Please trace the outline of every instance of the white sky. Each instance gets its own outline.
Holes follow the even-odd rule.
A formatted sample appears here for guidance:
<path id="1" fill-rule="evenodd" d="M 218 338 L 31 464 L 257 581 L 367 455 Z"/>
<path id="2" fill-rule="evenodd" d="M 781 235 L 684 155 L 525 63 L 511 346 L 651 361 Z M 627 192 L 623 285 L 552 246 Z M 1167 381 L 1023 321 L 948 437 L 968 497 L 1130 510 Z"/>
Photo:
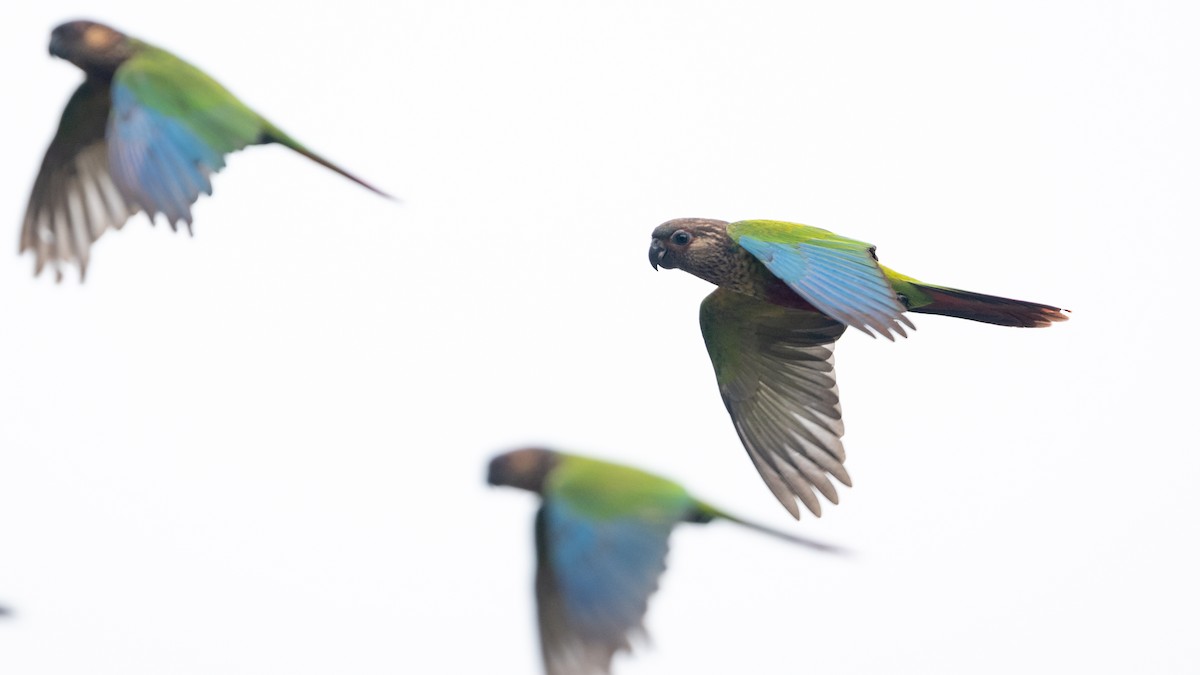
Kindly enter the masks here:
<path id="1" fill-rule="evenodd" d="M 656 469 L 733 512 L 854 549 L 851 560 L 818 556 L 725 524 L 677 529 L 665 581 L 647 616 L 654 646 L 616 664 L 618 673 L 837 673 L 1186 672 L 1200 664 L 1195 416 L 1194 255 L 1200 225 L 1197 7 L 1192 3 L 468 2 L 206 3 L 201 14 L 184 14 L 177 3 L 111 0 L 102 14 L 81 2 L 20 3 L 0 24 L 6 87 L 0 265 L 0 601 L 18 612 L 0 625 L 0 671 L 9 674 L 211 675 L 539 672 L 532 598 L 532 497 L 482 484 L 486 459 L 517 444 L 540 442 Z M 759 480 L 723 411 L 697 325 L 698 303 L 711 287 L 679 271 L 653 273 L 645 256 L 652 227 L 679 216 L 794 219 L 877 244 L 884 263 L 928 281 L 1070 307 L 1072 321 L 1044 330 L 1016 330 L 919 315 L 914 337 L 895 345 L 848 333 L 837 350 L 852 487 L 824 517 L 793 524 Z M 32 278 L 32 259 L 16 257 L 18 229 L 36 169 L 80 72 L 45 53 L 50 28 L 81 15 L 103 20 L 189 58 L 302 142 L 406 200 L 391 204 L 277 146 L 238 153 L 197 208 L 194 239 L 138 218 L 97 244 L 87 285 Z"/>

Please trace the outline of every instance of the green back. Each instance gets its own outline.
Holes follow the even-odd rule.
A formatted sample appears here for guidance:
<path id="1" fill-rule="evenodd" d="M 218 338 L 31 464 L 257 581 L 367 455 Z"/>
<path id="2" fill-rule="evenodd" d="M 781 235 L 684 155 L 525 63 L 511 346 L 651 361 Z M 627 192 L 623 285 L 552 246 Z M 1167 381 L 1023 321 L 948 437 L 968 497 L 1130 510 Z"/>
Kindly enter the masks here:
<path id="1" fill-rule="evenodd" d="M 661 477 L 630 467 L 574 455 L 562 454 L 560 463 L 548 477 L 545 492 L 548 497 L 561 500 L 581 515 L 598 519 L 632 518 L 679 521 L 697 503 L 682 486 Z"/>
<path id="2" fill-rule="evenodd" d="M 264 133 L 272 129 L 271 125 L 204 72 L 164 50 L 143 43 L 143 49 L 119 68 L 114 79 L 114 86 L 126 86 L 145 107 L 184 123 L 192 130 L 213 150 L 225 154 L 260 141 Z"/>
<path id="3" fill-rule="evenodd" d="M 870 244 L 847 238 L 817 227 L 783 221 L 767 220 L 743 220 L 729 224 L 727 232 L 737 242 L 745 235 L 764 242 L 791 245 L 808 243 L 838 248 L 844 247 L 853 248 L 870 248 Z"/>
<path id="4" fill-rule="evenodd" d="M 870 244 L 838 235 L 820 228 L 785 221 L 763 220 L 744 220 L 729 224 L 728 231 L 732 239 L 740 242 L 741 237 L 749 237 L 765 242 L 787 245 L 814 244 L 825 248 L 849 250 L 872 248 Z M 921 282 L 884 266 L 878 265 L 895 291 L 908 299 L 908 307 L 913 308 L 927 305 L 933 301 L 929 295 L 921 290 Z"/>
<path id="5" fill-rule="evenodd" d="M 885 266 L 880 266 L 894 290 L 905 297 L 909 309 L 914 309 L 926 306 L 933 302 L 932 297 L 921 288 L 926 285 L 911 277 L 899 273 Z"/>

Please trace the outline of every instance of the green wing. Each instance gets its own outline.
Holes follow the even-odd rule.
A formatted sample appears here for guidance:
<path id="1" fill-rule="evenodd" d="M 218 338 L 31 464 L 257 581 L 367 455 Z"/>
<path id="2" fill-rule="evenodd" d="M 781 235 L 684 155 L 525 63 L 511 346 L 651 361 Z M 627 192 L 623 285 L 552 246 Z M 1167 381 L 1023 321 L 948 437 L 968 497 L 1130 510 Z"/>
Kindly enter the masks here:
<path id="1" fill-rule="evenodd" d="M 173 228 L 179 222 L 192 223 L 191 206 L 202 193 L 211 195 L 210 175 L 224 167 L 226 154 L 254 143 L 263 142 L 269 126 L 265 121 L 204 73 L 167 52 L 150 46 L 118 68 L 112 84 L 112 111 L 107 132 L 110 166 L 115 181 L 125 196 L 153 218 L 161 212 Z"/>
<path id="2" fill-rule="evenodd" d="M 114 80 L 114 88 L 125 87 L 136 98 L 137 104 L 158 114 L 180 121 L 198 136 L 210 149 L 223 155 L 260 141 L 263 135 L 272 128 L 270 124 L 207 74 L 183 60 L 164 50 L 147 45 L 143 50 L 120 67 Z"/>
<path id="3" fill-rule="evenodd" d="M 819 517 L 821 510 L 814 488 L 836 505 L 839 497 L 827 473 L 849 487 L 851 481 L 843 465 L 846 456 L 840 439 L 844 432 L 833 366 L 833 344 L 845 331 L 844 325 L 816 312 L 784 308 L 720 288 L 705 298 L 700 311 L 701 327 L 722 396 L 738 434 L 759 473 L 773 494 L 794 517 L 800 518 L 796 498 Z"/>
<path id="4" fill-rule="evenodd" d="M 677 521 L 685 511 L 696 503 L 682 486 L 665 478 L 630 467 L 576 455 L 562 454 L 560 463 L 551 476 L 546 487 L 546 494 L 569 504 L 576 511 L 586 516 L 603 519 L 633 517 Z"/>
<path id="5" fill-rule="evenodd" d="M 224 167 L 224 154 L 262 140 L 272 127 L 204 73 L 164 51 L 147 45 L 118 69 L 111 83 L 88 78 L 76 91 L 65 108 L 57 134 L 48 149 L 32 191 L 22 230 L 20 251 L 32 250 L 36 257 L 36 274 L 51 263 L 61 280 L 63 263 L 78 264 L 82 278 L 86 273 L 91 245 L 109 228 L 119 228 L 137 211 L 165 214 L 173 227 L 179 220 L 191 224 L 190 207 L 201 193 L 212 193 L 208 176 Z"/>
<path id="6" fill-rule="evenodd" d="M 728 233 L 736 242 L 765 264 L 772 273 L 824 314 L 873 336 L 878 334 L 893 340 L 893 332 L 904 337 L 904 326 L 914 327 L 903 314 L 905 309 L 874 256 L 874 247 L 869 244 L 846 238 L 819 228 L 779 221 L 747 220 L 728 225 Z"/>
<path id="7" fill-rule="evenodd" d="M 632 468 L 570 455 L 560 455 L 560 462 L 548 478 L 536 527 L 538 558 L 536 590 L 543 655 L 548 674 L 555 675 L 608 672 L 614 652 L 629 649 L 631 636 L 642 632 L 642 621 L 665 564 L 669 536 L 675 524 L 696 514 L 698 506 L 679 485 Z"/>
<path id="8" fill-rule="evenodd" d="M 117 122 L 116 131 L 124 131 L 131 141 L 129 158 L 136 167 L 154 163 L 139 154 L 146 132 L 157 142 L 168 141 L 175 147 L 156 145 L 176 152 L 182 161 L 174 163 L 175 184 L 185 189 L 193 201 L 200 192 L 212 193 L 206 179 L 207 173 L 218 171 L 224 164 L 223 156 L 251 144 L 279 143 L 383 196 L 390 196 L 313 152 L 256 113 L 208 75 L 166 51 L 146 45 L 144 51 L 120 68 L 114 84 L 114 103 L 133 111 L 132 122 Z M 177 200 L 172 204 L 170 185 L 161 194 L 143 193 L 150 201 L 155 202 L 171 221 L 182 219 L 190 223 L 190 216 Z M 130 170 L 129 185 L 153 184 L 154 174 Z M 185 176 L 190 161 L 200 163 L 205 180 Z M 159 156 L 159 165 L 172 165 L 169 151 Z"/>

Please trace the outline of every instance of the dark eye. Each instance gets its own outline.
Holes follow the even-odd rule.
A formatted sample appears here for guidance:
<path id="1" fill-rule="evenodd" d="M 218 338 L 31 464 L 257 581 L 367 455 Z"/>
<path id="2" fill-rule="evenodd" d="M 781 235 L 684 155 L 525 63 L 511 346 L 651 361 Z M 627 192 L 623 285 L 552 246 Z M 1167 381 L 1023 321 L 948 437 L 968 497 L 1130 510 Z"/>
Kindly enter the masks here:
<path id="1" fill-rule="evenodd" d="M 692 235 L 686 231 L 682 230 L 678 230 L 671 235 L 671 242 L 676 245 L 681 246 L 686 246 L 692 239 Z"/>

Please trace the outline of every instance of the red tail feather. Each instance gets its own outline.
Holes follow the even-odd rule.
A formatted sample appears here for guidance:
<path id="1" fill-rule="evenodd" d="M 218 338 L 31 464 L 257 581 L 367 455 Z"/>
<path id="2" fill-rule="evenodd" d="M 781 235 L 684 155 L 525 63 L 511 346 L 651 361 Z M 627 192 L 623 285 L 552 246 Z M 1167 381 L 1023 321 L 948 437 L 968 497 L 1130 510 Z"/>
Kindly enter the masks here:
<path id="1" fill-rule="evenodd" d="M 908 311 L 942 315 L 1005 326 L 1024 327 L 1043 327 L 1069 318 L 1066 310 L 1047 305 L 940 287 L 920 285 L 920 289 L 932 298 L 932 303 L 918 307 L 913 307 Z"/>

